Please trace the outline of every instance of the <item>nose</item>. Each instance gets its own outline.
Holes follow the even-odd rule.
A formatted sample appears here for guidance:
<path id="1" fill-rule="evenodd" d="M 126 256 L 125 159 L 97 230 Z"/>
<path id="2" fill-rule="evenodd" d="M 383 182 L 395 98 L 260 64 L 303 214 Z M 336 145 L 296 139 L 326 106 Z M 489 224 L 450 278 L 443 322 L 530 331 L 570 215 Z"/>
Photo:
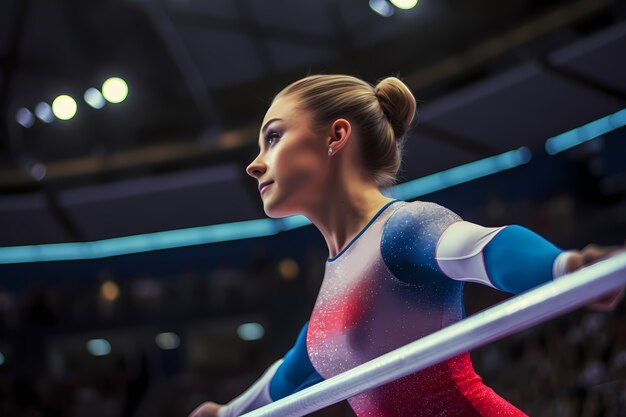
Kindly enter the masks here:
<path id="1" fill-rule="evenodd" d="M 246 170 L 247 174 L 254 178 L 260 178 L 266 171 L 266 166 L 260 158 L 260 154 L 247 166 Z"/>

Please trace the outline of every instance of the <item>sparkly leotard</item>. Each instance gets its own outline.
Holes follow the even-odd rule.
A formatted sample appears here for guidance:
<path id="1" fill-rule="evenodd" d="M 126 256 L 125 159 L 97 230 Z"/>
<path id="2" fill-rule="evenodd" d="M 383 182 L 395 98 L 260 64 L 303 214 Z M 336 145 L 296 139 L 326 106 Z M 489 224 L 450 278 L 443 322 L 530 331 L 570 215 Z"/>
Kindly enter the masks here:
<path id="1" fill-rule="evenodd" d="M 431 203 L 407 203 L 399 202 L 386 208 L 352 245 L 336 257 L 328 260 L 324 279 L 311 317 L 307 335 L 307 349 L 312 365 L 323 378 L 329 378 L 436 331 L 463 318 L 463 282 L 443 277 L 434 264 L 435 245 L 444 230 L 452 223 L 461 220 L 450 212 Z M 497 415 L 523 416 L 521 412 L 504 401 L 483 384 L 472 368 L 468 353 L 464 354 L 375 389 L 348 399 L 358 417 L 417 416 L 472 416 Z M 417 258 L 423 260 L 431 258 L 433 262 L 426 263 L 416 262 Z M 407 241 L 402 234 L 411 235 L 418 238 Z M 392 224 L 386 220 L 395 214 Z M 397 247 L 408 243 L 413 247 Z"/>
<path id="2" fill-rule="evenodd" d="M 511 292 L 518 293 L 552 279 L 562 251 L 532 231 L 516 225 L 497 228 L 486 228 L 464 221 L 452 211 L 433 203 L 394 200 L 383 207 L 355 238 L 336 256 L 327 260 L 324 278 L 309 322 L 304 325 L 293 348 L 264 375 L 265 383 L 258 382 L 256 403 L 246 406 L 251 409 L 281 398 L 328 378 L 332 377 L 465 318 L 463 303 L 463 281 L 478 282 Z M 507 402 L 486 386 L 474 371 L 467 352 L 443 362 L 348 399 L 350 405 L 358 417 L 443 416 L 526 416 L 523 412 Z"/>

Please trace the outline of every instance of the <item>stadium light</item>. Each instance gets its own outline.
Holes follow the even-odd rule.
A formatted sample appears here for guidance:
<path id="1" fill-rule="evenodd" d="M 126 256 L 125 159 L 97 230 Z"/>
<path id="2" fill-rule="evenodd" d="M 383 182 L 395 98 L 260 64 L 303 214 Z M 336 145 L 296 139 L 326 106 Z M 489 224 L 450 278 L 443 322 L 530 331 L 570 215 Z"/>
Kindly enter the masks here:
<path id="1" fill-rule="evenodd" d="M 16 121 L 22 126 L 26 128 L 29 128 L 33 126 L 35 121 L 35 117 L 31 111 L 23 107 L 16 112 Z"/>
<path id="2" fill-rule="evenodd" d="M 394 13 L 394 9 L 387 0 L 370 0 L 369 5 L 372 10 L 378 14 L 384 17 L 391 17 Z"/>
<path id="3" fill-rule="evenodd" d="M 106 102 L 101 92 L 97 89 L 92 87 L 85 91 L 84 96 L 84 101 L 90 106 L 95 109 L 100 109 L 104 106 Z"/>
<path id="4" fill-rule="evenodd" d="M 106 100 L 110 102 L 115 104 L 120 103 L 125 100 L 128 94 L 128 86 L 126 82 L 121 78 L 117 77 L 111 77 L 104 82 L 102 88 L 102 94 Z"/>
<path id="5" fill-rule="evenodd" d="M 417 5 L 418 1 L 419 0 L 390 0 L 391 3 L 395 6 L 400 9 L 406 10 L 411 9 Z"/>
<path id="6" fill-rule="evenodd" d="M 58 119 L 63 120 L 68 120 L 72 119 L 75 115 L 77 111 L 77 104 L 75 100 L 71 97 L 67 95 L 61 95 L 54 99 L 52 106 L 52 112 Z"/>

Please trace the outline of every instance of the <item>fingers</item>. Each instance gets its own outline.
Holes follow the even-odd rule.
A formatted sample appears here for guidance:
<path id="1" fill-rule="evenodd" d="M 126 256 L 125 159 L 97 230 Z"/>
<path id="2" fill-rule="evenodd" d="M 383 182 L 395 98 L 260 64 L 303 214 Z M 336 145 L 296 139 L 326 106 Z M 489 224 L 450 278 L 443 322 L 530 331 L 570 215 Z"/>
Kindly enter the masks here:
<path id="1" fill-rule="evenodd" d="M 573 252 L 568 258 L 566 262 L 566 271 L 569 273 L 573 272 L 579 269 L 585 265 L 581 252 Z"/>
<path id="2" fill-rule="evenodd" d="M 586 264 L 602 256 L 607 253 L 607 249 L 594 244 L 590 244 L 581 250 L 581 255 L 583 263 Z"/>
<path id="3" fill-rule="evenodd" d="M 600 246 L 596 244 L 589 244 L 579 251 L 574 251 L 567 261 L 566 267 L 566 271 L 570 273 L 588 265 L 592 264 L 609 257 L 621 252 L 624 252 L 626 248 L 626 242 L 624 247 L 616 245 L 614 246 Z"/>
<path id="4" fill-rule="evenodd" d="M 581 260 L 583 265 L 587 265 L 594 262 L 607 257 L 619 251 L 623 250 L 623 246 L 601 246 L 594 244 L 589 244 L 583 248 L 580 252 Z"/>
<path id="5" fill-rule="evenodd" d="M 568 261 L 568 270 L 572 272 L 580 268 L 599 261 L 620 252 L 624 252 L 624 247 L 620 246 L 601 246 L 594 244 L 589 244 L 583 248 L 580 252 L 575 253 Z M 614 309 L 624 297 L 625 291 L 625 287 L 606 295 L 588 304 L 588 308 L 599 311 L 610 311 Z"/>

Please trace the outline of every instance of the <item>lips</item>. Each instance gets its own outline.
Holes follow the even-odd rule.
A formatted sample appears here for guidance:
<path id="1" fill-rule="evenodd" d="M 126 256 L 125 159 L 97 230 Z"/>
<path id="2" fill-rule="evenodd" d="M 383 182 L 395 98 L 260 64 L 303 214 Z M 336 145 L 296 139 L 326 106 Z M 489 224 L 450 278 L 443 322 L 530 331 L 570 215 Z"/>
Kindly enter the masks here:
<path id="1" fill-rule="evenodd" d="M 259 186 L 259 191 L 262 193 L 264 189 L 266 189 L 269 185 L 273 184 L 273 181 L 270 181 L 262 183 Z"/>

